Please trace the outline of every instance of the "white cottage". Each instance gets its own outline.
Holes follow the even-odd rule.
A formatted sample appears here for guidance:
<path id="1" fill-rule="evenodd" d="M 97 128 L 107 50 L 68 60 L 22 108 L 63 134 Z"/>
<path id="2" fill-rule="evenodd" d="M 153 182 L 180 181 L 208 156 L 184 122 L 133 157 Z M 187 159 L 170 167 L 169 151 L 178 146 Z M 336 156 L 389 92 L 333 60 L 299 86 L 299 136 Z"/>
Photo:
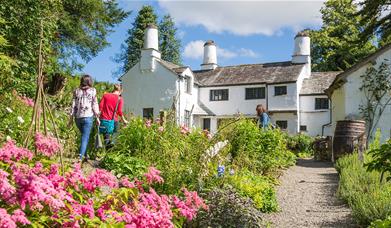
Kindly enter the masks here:
<path id="1" fill-rule="evenodd" d="M 200 70 L 194 70 L 189 67 L 176 65 L 162 60 L 158 48 L 158 32 L 156 26 L 149 26 L 145 33 L 144 47 L 141 52 L 141 61 L 121 77 L 124 91 L 125 110 L 147 118 L 156 117 L 161 110 L 175 109 L 178 124 L 206 129 L 216 133 L 221 119 L 232 118 L 240 114 L 252 118 L 256 117 L 255 110 L 256 105 L 263 104 L 270 114 L 272 122 L 281 128 L 291 133 L 303 132 L 313 136 L 318 135 L 331 134 L 324 129 L 330 122 L 329 100 L 324 91 L 334 79 L 338 72 L 323 72 L 311 73 L 310 44 L 310 39 L 306 33 L 300 33 L 295 37 L 294 50 L 291 61 L 256 64 L 249 64 L 230 66 L 219 66 L 217 62 L 217 55 L 216 44 L 212 41 L 207 41 L 204 46 L 204 57 Z"/>
<path id="2" fill-rule="evenodd" d="M 331 131 L 334 131 L 338 120 L 353 119 L 361 119 L 360 106 L 362 104 L 366 101 L 364 93 L 359 89 L 362 85 L 362 80 L 361 76 L 364 75 L 368 67 L 373 66 L 377 67 L 386 60 L 391 60 L 391 43 L 365 58 L 344 72 L 338 75 L 326 91 L 331 99 L 332 103 L 332 118 Z M 391 137 L 391 105 L 387 105 L 381 118 L 375 127 L 381 131 L 382 136 L 381 140 L 384 142 L 387 139 Z M 385 98 L 385 100 L 390 99 L 391 90 Z"/>

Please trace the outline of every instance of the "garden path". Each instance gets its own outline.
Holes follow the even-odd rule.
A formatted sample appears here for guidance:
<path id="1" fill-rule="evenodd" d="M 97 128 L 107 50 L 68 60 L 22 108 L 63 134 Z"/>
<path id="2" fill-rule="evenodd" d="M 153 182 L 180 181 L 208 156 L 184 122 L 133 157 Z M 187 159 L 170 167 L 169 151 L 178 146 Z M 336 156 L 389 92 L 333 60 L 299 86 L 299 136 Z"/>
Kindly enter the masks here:
<path id="1" fill-rule="evenodd" d="M 272 227 L 282 228 L 301 227 L 357 227 L 353 221 L 351 214 L 351 210 L 341 201 L 336 197 L 336 193 L 338 186 L 338 175 L 331 162 L 319 162 L 312 159 L 299 159 L 296 166 L 288 169 L 280 179 L 281 185 L 278 187 L 277 196 L 281 211 L 277 213 L 265 215 L 265 220 L 271 223 Z"/>

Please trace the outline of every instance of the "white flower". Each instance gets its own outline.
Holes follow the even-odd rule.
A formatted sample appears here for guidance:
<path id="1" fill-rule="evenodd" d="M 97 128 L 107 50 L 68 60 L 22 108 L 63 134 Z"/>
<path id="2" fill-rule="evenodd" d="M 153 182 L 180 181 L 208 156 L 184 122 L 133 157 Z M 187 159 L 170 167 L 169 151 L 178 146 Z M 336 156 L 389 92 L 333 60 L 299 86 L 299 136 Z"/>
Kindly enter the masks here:
<path id="1" fill-rule="evenodd" d="M 13 139 L 11 137 L 7 135 L 6 137 L 6 141 L 11 141 Z"/>
<path id="2" fill-rule="evenodd" d="M 7 107 L 5 108 L 8 113 L 12 113 L 13 111 L 11 108 Z"/>
<path id="3" fill-rule="evenodd" d="M 20 116 L 18 116 L 17 119 L 19 123 L 23 124 L 25 122 L 23 118 Z"/>

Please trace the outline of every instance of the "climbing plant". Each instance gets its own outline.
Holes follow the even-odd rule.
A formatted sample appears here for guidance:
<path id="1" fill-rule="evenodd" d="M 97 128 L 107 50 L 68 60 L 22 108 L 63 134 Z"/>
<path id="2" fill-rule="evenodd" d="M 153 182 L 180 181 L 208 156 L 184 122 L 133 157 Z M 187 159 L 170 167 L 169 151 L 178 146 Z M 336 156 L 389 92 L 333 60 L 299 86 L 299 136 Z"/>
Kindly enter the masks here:
<path id="1" fill-rule="evenodd" d="M 380 67 L 371 66 L 366 70 L 365 74 L 361 76 L 362 80 L 362 84 L 360 90 L 364 93 L 365 97 L 365 101 L 361 104 L 359 108 L 361 113 L 363 117 L 367 122 L 367 138 L 372 138 L 372 134 L 376 129 L 376 127 L 384 112 L 387 107 L 387 105 L 391 104 L 391 68 L 390 61 L 386 59 L 378 66 Z"/>

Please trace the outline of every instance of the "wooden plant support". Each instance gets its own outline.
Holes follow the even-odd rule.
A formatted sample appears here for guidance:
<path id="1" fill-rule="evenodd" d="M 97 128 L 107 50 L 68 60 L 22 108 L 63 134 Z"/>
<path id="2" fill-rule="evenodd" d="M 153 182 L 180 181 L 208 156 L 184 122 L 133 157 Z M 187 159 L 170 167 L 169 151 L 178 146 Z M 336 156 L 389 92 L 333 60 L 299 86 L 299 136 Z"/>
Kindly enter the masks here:
<path id="1" fill-rule="evenodd" d="M 38 72 L 37 79 L 36 84 L 37 82 L 37 87 L 36 91 L 32 117 L 30 126 L 24 142 L 24 146 L 27 147 L 29 142 L 32 138 L 32 136 L 41 131 L 41 113 L 42 115 L 43 129 L 46 137 L 48 134 L 48 121 L 47 112 L 49 115 L 49 119 L 52 126 L 58 143 L 60 143 L 59 136 L 56 124 L 45 94 L 44 87 L 44 78 L 43 71 L 44 61 L 42 49 L 43 47 L 43 21 L 41 20 L 40 36 L 40 40 L 38 54 Z M 64 175 L 65 171 L 63 160 L 63 152 L 61 149 L 59 154 L 60 158 L 60 161 L 62 173 Z"/>

